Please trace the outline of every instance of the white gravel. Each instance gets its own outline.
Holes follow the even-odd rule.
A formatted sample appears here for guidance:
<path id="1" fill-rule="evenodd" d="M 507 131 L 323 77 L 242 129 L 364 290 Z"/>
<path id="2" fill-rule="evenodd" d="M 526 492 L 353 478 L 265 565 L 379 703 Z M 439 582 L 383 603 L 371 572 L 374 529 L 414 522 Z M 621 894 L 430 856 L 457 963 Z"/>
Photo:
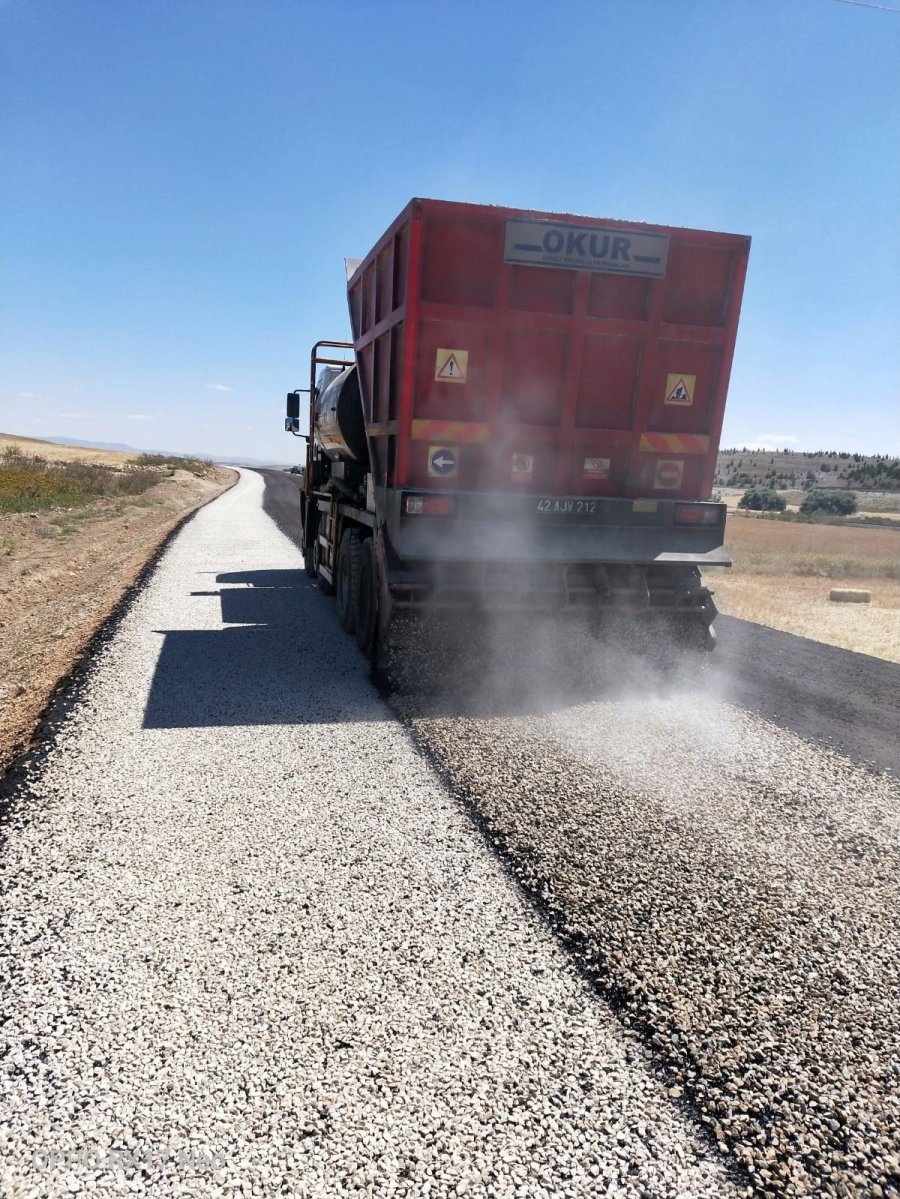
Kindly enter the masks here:
<path id="1" fill-rule="evenodd" d="M 237 487 L 199 514 L 179 535 L 99 658 L 48 756 L 22 783 L 6 830 L 0 927 L 0 1192 L 5 1199 L 75 1195 L 234 1196 L 430 1195 L 695 1197 L 737 1194 L 723 1164 L 648 1067 L 648 1056 L 577 974 L 378 698 L 350 641 L 339 634 L 332 607 L 301 576 L 299 554 L 262 513 L 260 477 L 246 473 Z"/>

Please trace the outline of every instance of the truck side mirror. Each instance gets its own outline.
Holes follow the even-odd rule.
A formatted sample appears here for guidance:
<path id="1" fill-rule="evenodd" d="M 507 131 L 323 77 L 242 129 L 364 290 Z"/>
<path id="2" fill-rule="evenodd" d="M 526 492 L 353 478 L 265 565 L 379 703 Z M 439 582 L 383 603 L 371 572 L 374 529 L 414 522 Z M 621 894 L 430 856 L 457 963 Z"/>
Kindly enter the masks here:
<path id="1" fill-rule="evenodd" d="M 288 418 L 295 422 L 299 420 L 300 408 L 300 391 L 287 392 L 286 414 Z"/>

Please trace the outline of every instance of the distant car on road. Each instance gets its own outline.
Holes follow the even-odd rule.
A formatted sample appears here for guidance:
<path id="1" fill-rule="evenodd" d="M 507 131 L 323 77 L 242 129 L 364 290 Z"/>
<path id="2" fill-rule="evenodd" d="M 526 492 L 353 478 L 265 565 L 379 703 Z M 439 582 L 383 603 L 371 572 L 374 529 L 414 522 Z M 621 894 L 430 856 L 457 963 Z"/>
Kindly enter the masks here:
<path id="1" fill-rule="evenodd" d="M 299 464 L 291 467 L 289 473 L 296 475 L 301 475 L 305 473 L 305 466 Z"/>

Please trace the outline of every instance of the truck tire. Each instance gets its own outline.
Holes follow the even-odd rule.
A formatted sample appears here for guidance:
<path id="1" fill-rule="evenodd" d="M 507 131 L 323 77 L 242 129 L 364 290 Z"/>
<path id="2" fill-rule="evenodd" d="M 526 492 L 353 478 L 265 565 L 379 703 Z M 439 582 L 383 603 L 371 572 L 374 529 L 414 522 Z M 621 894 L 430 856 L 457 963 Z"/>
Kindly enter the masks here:
<path id="1" fill-rule="evenodd" d="M 357 586 L 360 552 L 358 531 L 354 529 L 346 529 L 343 534 L 338 552 L 336 572 L 336 594 L 339 623 L 346 632 L 353 633 L 355 629 Z"/>
<path id="2" fill-rule="evenodd" d="M 357 581 L 355 603 L 355 638 L 360 649 L 368 658 L 372 654 L 376 637 L 378 601 L 376 564 L 372 537 L 367 537 L 359 544 L 359 569 L 357 575 Z"/>

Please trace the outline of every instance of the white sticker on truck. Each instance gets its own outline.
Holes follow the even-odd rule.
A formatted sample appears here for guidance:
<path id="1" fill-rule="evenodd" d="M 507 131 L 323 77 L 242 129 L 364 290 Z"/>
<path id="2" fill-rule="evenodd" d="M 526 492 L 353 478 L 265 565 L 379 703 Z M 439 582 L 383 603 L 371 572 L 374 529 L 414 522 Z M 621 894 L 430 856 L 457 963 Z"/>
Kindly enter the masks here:
<path id="1" fill-rule="evenodd" d="M 661 490 L 675 490 L 681 487 L 684 465 L 684 460 L 666 459 L 659 459 L 656 464 L 654 483 L 654 489 Z"/>
<path id="2" fill-rule="evenodd" d="M 513 264 L 556 267 L 661 278 L 665 276 L 669 240 L 668 235 L 631 230 L 621 227 L 583 226 L 546 220 L 528 220 L 509 217 L 506 224 L 504 262 Z"/>
<path id="3" fill-rule="evenodd" d="M 584 466 L 583 473 L 585 478 L 590 479 L 609 479 L 610 458 L 585 457 L 584 461 Z"/>
<path id="4" fill-rule="evenodd" d="M 511 477 L 513 482 L 532 482 L 533 474 L 534 459 L 532 455 L 526 454 L 514 454 L 512 458 Z"/>

